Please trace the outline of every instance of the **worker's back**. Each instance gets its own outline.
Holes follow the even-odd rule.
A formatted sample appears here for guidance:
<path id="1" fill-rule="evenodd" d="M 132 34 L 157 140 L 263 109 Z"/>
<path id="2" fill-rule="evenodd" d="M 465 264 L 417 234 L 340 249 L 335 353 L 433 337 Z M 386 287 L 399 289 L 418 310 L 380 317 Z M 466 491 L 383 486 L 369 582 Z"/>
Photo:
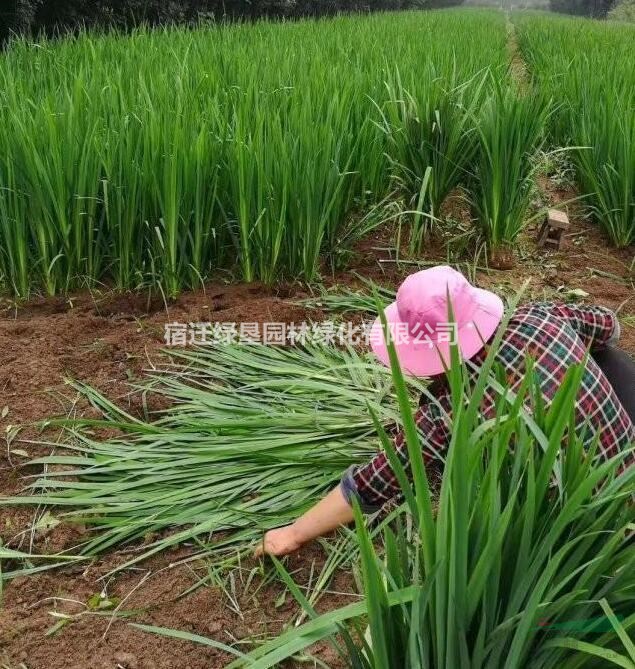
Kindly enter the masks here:
<path id="1" fill-rule="evenodd" d="M 635 440 L 633 422 L 607 376 L 592 355 L 587 355 L 588 349 L 599 353 L 619 337 L 619 326 L 613 311 L 600 307 L 588 307 L 545 302 L 527 304 L 517 308 L 511 317 L 496 357 L 497 361 L 504 367 L 509 386 L 512 391 L 519 386 L 525 374 L 527 355 L 534 361 L 535 376 L 539 384 L 545 404 L 549 406 L 570 367 L 579 363 L 585 363 L 576 404 L 576 429 L 588 445 L 599 432 L 601 450 L 605 456 L 614 455 Z M 489 390 L 482 409 L 484 415 L 492 415 L 497 395 L 493 390 Z M 482 350 L 467 364 L 474 374 L 486 356 L 486 350 Z M 620 386 L 621 395 L 626 380 L 622 378 Z"/>

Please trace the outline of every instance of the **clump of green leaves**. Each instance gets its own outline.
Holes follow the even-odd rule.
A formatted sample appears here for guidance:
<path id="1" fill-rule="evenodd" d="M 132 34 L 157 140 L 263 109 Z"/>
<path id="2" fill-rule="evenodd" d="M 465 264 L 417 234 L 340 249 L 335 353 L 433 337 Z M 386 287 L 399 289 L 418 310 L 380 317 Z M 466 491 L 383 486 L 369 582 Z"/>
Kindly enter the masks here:
<path id="1" fill-rule="evenodd" d="M 416 73 L 416 87 L 414 81 L 404 85 L 401 73 L 397 71 L 388 85 L 389 100 L 382 111 L 382 126 L 386 134 L 388 155 L 391 161 L 393 174 L 405 195 L 407 206 L 414 212 L 409 243 L 411 255 L 420 252 L 428 231 L 432 226 L 446 197 L 458 184 L 466 181 L 469 167 L 477 145 L 475 118 L 491 83 L 490 71 L 478 73 L 468 81 L 461 81 L 455 54 L 451 54 L 446 62 L 432 61 Z"/>
<path id="2" fill-rule="evenodd" d="M 478 128 L 478 148 L 470 190 L 473 209 L 482 234 L 493 254 L 502 247 L 512 245 L 526 224 L 532 195 L 533 176 L 535 168 L 534 154 L 540 149 L 544 136 L 545 123 L 549 112 L 549 105 L 540 94 L 520 95 L 513 87 L 498 87 L 496 94 L 486 100 L 482 108 Z"/>

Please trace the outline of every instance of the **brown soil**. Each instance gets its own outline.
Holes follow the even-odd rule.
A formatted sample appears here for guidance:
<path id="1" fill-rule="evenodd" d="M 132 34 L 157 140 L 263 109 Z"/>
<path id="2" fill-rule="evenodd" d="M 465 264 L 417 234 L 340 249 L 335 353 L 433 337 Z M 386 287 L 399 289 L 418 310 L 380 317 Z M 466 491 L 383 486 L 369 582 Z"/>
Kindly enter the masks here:
<path id="1" fill-rule="evenodd" d="M 189 554 L 187 546 L 169 554 L 157 556 L 137 569 L 101 579 L 126 557 L 115 552 L 89 565 L 17 579 L 5 585 L 0 616 L 0 665 L 15 669 L 98 669 L 205 668 L 225 666 L 230 657 L 221 651 L 189 642 L 148 635 L 127 623 L 140 622 L 200 634 L 228 644 L 280 630 L 298 611 L 289 599 L 279 602 L 280 584 L 266 586 L 253 596 L 261 580 L 257 577 L 243 594 L 248 573 L 256 564 L 244 564 L 231 575 L 237 592 L 238 613 L 218 587 L 203 587 L 186 596 L 179 596 L 196 582 L 206 567 L 197 563 L 170 567 Z M 43 451 L 27 440 L 37 435 L 34 427 L 28 427 L 11 441 L 11 426 L 24 425 L 50 416 L 90 411 L 64 383 L 65 376 L 88 382 L 136 414 L 143 410 L 128 383 L 160 360 L 166 322 L 228 321 L 233 322 L 293 322 L 321 316 L 296 305 L 293 301 L 310 293 L 298 283 L 268 288 L 261 285 L 227 285 L 219 283 L 185 294 L 169 305 L 143 295 L 78 294 L 68 298 L 34 300 L 27 305 L 2 304 L 0 329 L 0 431 L 8 440 L 0 455 L 0 495 L 15 495 L 24 487 L 26 470 L 18 467 L 25 454 L 10 453 L 15 448 L 32 456 Z M 531 229 L 521 244 L 515 269 L 507 272 L 478 270 L 478 284 L 510 295 L 528 278 L 527 298 L 565 297 L 571 289 L 584 289 L 589 300 L 620 310 L 621 316 L 635 315 L 635 293 L 632 281 L 633 250 L 611 251 L 597 229 L 583 221 L 575 207 L 568 207 L 573 224 L 560 253 L 536 251 Z M 424 257 L 396 264 L 392 231 L 381 228 L 359 247 L 354 271 L 392 287 L 418 263 L 445 262 L 443 244 L 431 244 Z M 31 540 L 39 551 L 53 552 L 76 544 L 83 529 L 63 526 L 30 533 L 33 510 L 0 508 L 0 536 L 6 545 L 28 549 Z M 300 583 L 325 560 L 321 548 L 312 545 L 290 561 Z M 86 607 L 93 596 L 102 591 L 123 601 L 119 612 L 130 612 L 128 617 L 93 614 Z M 353 592 L 352 576 L 341 571 L 330 585 L 333 592 Z M 355 595 L 327 594 L 319 605 L 326 608 L 350 602 Z M 544 185 L 544 196 L 552 205 L 567 200 L 571 194 Z M 55 634 L 45 634 L 58 620 L 53 613 L 80 614 Z M 622 346 L 635 354 L 635 326 L 623 326 Z M 353 270 L 328 278 L 328 282 L 357 284 Z M 324 661 L 333 662 L 333 650 L 323 645 L 316 651 Z M 467 215 L 457 201 L 454 219 Z"/>
<path id="2" fill-rule="evenodd" d="M 489 264 L 491 268 L 501 270 L 510 270 L 514 268 L 516 264 L 516 259 L 514 249 L 507 245 L 502 245 L 491 249 L 489 255 Z"/>
<path id="3" fill-rule="evenodd" d="M 237 595 L 231 599 L 218 588 L 202 587 L 184 597 L 180 595 L 193 586 L 201 574 L 185 567 L 170 568 L 170 564 L 187 556 L 187 549 L 180 549 L 148 561 L 140 570 L 123 572 L 116 578 L 103 578 L 122 558 L 115 554 L 88 567 L 15 579 L 6 589 L 0 617 L 0 666 L 15 669 L 26 667 L 32 669 L 207 669 L 225 666 L 233 657 L 228 653 L 195 643 L 155 635 L 130 626 L 130 622 L 174 629 L 211 638 L 229 645 L 242 638 L 256 639 L 280 633 L 287 622 L 297 616 L 299 611 L 290 594 L 281 599 L 283 590 L 278 581 L 256 592 L 256 586 L 246 587 L 251 564 L 230 573 L 228 583 L 234 583 Z M 299 584 L 309 583 L 312 569 L 316 573 L 325 561 L 321 549 L 313 545 L 299 558 L 292 559 L 288 566 Z M 107 610 L 97 615 L 89 606 L 101 591 L 120 605 L 116 615 Z M 355 595 L 327 593 L 318 606 L 319 611 L 341 606 L 355 600 Z M 336 576 L 331 584 L 332 591 L 350 592 L 350 578 L 343 572 Z M 321 644 L 314 650 L 323 660 L 337 665 L 337 658 L 329 644 Z M 59 619 L 57 613 L 74 617 L 58 632 L 45 636 Z"/>

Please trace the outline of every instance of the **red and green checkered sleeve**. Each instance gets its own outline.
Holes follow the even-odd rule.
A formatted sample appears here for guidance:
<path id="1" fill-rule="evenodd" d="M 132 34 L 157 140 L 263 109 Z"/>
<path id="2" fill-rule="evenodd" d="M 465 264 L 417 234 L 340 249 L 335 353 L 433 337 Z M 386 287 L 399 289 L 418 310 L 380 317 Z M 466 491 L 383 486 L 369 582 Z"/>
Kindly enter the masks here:
<path id="1" fill-rule="evenodd" d="M 363 511 L 369 513 L 377 510 L 386 502 L 399 495 L 401 490 L 397 479 L 384 452 L 380 452 L 369 462 L 362 466 L 350 468 L 341 480 L 341 489 L 346 499 L 351 502 L 353 497 L 357 498 Z M 447 450 L 450 433 L 440 408 L 426 402 L 420 406 L 415 417 L 425 461 L 429 462 L 444 455 Z M 405 436 L 401 429 L 395 434 L 393 443 L 396 454 L 409 478 L 411 470 Z"/>
<path id="2" fill-rule="evenodd" d="M 618 341 L 620 332 L 618 319 L 614 312 L 606 307 L 559 303 L 549 303 L 545 305 L 551 313 L 565 320 L 577 333 L 587 347 L 597 349 Z"/>

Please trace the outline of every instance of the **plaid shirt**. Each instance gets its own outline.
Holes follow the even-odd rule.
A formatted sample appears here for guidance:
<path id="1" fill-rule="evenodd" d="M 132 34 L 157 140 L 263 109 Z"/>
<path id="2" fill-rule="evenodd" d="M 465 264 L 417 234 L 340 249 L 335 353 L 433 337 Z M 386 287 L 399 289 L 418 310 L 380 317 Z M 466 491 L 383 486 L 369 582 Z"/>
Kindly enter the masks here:
<path id="1" fill-rule="evenodd" d="M 606 308 L 548 303 L 530 303 L 516 309 L 509 322 L 496 358 L 504 368 L 510 388 L 515 391 L 521 384 L 525 370 L 525 358 L 528 354 L 535 362 L 535 369 L 547 407 L 562 382 L 568 367 L 583 362 L 588 348 L 600 348 L 619 339 L 619 324 L 614 313 Z M 604 374 L 593 359 L 589 357 L 578 394 L 576 405 L 576 424 L 581 431 L 588 422 L 592 430 L 580 435 L 588 446 L 599 431 L 601 453 L 605 458 L 614 455 L 635 441 L 635 428 Z M 385 454 L 381 452 L 365 465 L 351 468 L 342 478 L 342 490 L 347 500 L 356 494 L 364 511 L 373 511 L 400 492 L 399 485 Z M 442 458 L 449 445 L 451 426 L 451 403 L 449 391 L 446 385 L 433 402 L 424 397 L 415 416 L 426 463 Z M 471 382 L 475 381 L 487 354 L 485 347 L 469 361 L 468 372 Z M 394 442 L 395 450 L 405 469 L 409 471 L 407 450 L 404 435 L 401 431 L 396 434 Z M 482 415 L 489 419 L 495 414 L 496 392 L 488 387 L 481 408 Z"/>

